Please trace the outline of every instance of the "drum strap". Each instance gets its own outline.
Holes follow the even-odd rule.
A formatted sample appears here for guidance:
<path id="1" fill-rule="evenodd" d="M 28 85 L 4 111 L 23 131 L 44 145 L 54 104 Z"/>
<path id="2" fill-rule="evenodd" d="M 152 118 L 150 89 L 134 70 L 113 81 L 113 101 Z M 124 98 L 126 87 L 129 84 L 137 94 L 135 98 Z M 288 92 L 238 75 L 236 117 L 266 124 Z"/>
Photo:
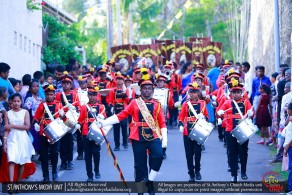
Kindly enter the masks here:
<path id="1" fill-rule="evenodd" d="M 240 109 L 239 108 L 239 107 L 236 101 L 234 99 L 233 102 L 235 105 L 235 106 L 239 113 L 242 119 L 244 119 L 244 117 Z"/>
<path id="2" fill-rule="evenodd" d="M 161 136 L 158 130 L 158 128 L 154 120 L 145 103 L 140 96 L 139 98 L 135 99 L 139 109 L 140 110 L 142 115 L 144 119 L 148 125 L 152 130 L 153 131 L 157 134 L 157 135 L 161 140 Z"/>
<path id="3" fill-rule="evenodd" d="M 198 119 L 198 115 L 190 101 L 187 101 L 187 103 L 190 109 L 193 113 L 196 118 L 197 119 Z"/>
<path id="4" fill-rule="evenodd" d="M 43 104 L 46 112 L 47 112 L 48 115 L 51 121 L 55 120 L 54 119 L 54 118 L 48 107 L 47 103 L 45 101 L 44 104 Z"/>

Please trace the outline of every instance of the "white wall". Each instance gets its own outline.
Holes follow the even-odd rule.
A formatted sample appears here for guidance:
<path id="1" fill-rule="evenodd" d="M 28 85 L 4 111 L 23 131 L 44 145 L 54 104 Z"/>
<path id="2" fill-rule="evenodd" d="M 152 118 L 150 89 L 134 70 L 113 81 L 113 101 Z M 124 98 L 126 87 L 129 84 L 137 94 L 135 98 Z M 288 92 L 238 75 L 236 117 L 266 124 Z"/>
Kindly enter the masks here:
<path id="1" fill-rule="evenodd" d="M 31 11 L 27 9 L 26 4 L 26 0 L 0 0 L 0 62 L 4 62 L 10 65 L 11 67 L 10 73 L 9 77 L 13 77 L 19 79 L 21 79 L 24 74 L 34 74 L 32 73 L 40 69 L 41 65 L 40 65 L 42 41 L 42 10 L 37 10 Z"/>

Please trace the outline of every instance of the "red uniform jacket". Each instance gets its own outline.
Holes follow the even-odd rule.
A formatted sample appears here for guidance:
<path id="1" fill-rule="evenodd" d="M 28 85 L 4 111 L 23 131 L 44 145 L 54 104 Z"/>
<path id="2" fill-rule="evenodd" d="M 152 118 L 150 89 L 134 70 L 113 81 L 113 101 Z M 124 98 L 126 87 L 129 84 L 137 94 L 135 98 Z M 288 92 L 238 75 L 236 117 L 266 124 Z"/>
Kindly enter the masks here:
<path id="1" fill-rule="evenodd" d="M 68 91 L 70 92 L 64 92 L 67 98 L 68 102 L 76 107 L 78 108 L 76 109 L 80 109 L 80 103 L 78 95 L 76 91 L 72 90 Z M 60 92 L 56 94 L 56 100 L 62 103 L 62 106 L 65 106 L 66 105 L 64 99 L 62 95 L 62 92 Z M 67 106 L 64 110 L 65 112 L 69 110 L 68 109 Z"/>
<path id="2" fill-rule="evenodd" d="M 129 138 L 134 140 L 141 141 L 147 141 L 142 134 L 143 133 L 150 137 L 148 138 L 150 139 L 154 139 L 158 138 L 157 134 L 154 132 L 152 130 L 148 125 L 144 119 L 139 109 L 135 99 L 131 101 L 131 102 L 125 109 L 118 114 L 117 115 L 117 116 L 120 122 L 121 121 L 125 119 L 130 115 L 132 116 L 132 120 L 130 126 L 130 133 Z M 166 128 L 165 119 L 160 103 L 156 100 L 152 98 L 152 99 L 148 100 L 144 100 L 145 103 L 154 120 L 160 131 L 161 128 Z"/>
<path id="3" fill-rule="evenodd" d="M 37 109 L 37 110 L 34 117 L 33 122 L 34 124 L 35 122 L 38 123 L 40 126 L 40 130 L 39 132 L 42 137 L 43 133 L 43 129 L 52 122 L 49 117 L 49 116 L 46 112 L 44 107 L 44 103 L 42 102 Z M 59 117 L 58 109 L 59 111 L 62 107 L 62 104 L 59 102 L 55 100 L 52 102 L 46 102 L 50 111 L 51 111 L 52 115 L 56 114 L 54 117 L 55 119 Z"/>
<path id="4" fill-rule="evenodd" d="M 123 90 L 116 87 L 115 88 L 111 90 L 108 96 L 108 103 L 114 107 L 114 113 L 117 114 L 124 110 L 126 106 L 130 103 L 130 98 L 125 94 L 127 93 L 123 93 Z"/>
<path id="5" fill-rule="evenodd" d="M 188 136 L 192 129 L 191 129 L 194 124 L 196 120 L 196 118 L 192 111 L 190 109 L 187 103 L 189 100 L 183 103 L 181 111 L 178 118 L 180 125 L 183 125 L 184 127 L 183 135 L 186 136 Z M 206 117 L 208 117 L 208 114 L 205 101 L 201 100 L 196 100 L 198 101 L 191 101 L 191 103 L 193 106 L 197 114 L 201 113 Z"/>
<path id="6" fill-rule="evenodd" d="M 92 115 L 90 111 L 87 109 L 86 105 L 82 105 L 84 106 L 81 106 L 80 115 L 78 121 L 82 127 L 82 135 L 87 135 L 88 133 L 89 128 L 91 124 L 95 119 Z M 88 103 L 87 105 L 91 108 L 95 108 L 97 110 L 97 114 L 102 114 L 105 118 L 106 116 L 106 114 L 104 105 L 99 103 L 99 102 L 94 103 L 96 104 L 92 104 Z"/>
<path id="7" fill-rule="evenodd" d="M 224 111 L 227 110 L 229 111 L 226 111 L 225 114 L 227 114 L 223 117 L 226 117 L 226 130 L 227 132 L 231 132 L 238 124 L 239 120 L 241 120 L 241 117 L 233 102 L 233 100 L 227 100 L 221 107 L 220 109 Z M 240 100 L 236 101 L 243 115 L 245 115 L 250 108 L 252 107 L 248 99 L 242 98 Z M 231 107 L 232 109 L 230 109 Z"/>
<path id="8" fill-rule="evenodd" d="M 171 80 L 167 85 L 166 83 L 166 88 L 170 89 L 170 91 L 172 91 L 174 93 L 180 93 L 182 89 L 182 80 L 180 75 L 174 73 L 174 74 L 171 75 Z"/>

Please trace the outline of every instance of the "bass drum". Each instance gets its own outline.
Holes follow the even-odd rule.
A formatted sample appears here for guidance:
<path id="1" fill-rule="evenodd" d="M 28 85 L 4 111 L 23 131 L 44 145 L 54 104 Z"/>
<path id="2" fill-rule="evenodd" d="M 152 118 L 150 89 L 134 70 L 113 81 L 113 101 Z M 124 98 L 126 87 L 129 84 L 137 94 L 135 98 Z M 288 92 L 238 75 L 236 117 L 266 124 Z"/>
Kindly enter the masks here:
<path id="1" fill-rule="evenodd" d="M 213 124 L 208 122 L 204 119 L 199 119 L 196 123 L 194 127 L 190 133 L 189 136 L 190 139 L 195 141 L 200 145 L 204 144 L 207 139 L 211 133 L 214 128 L 214 126 Z"/>
<path id="2" fill-rule="evenodd" d="M 97 144 L 103 144 L 104 140 L 104 138 L 100 129 L 97 125 L 96 119 L 90 126 L 89 128 L 88 135 L 87 134 L 88 139 L 93 141 Z M 103 127 L 103 128 L 105 135 L 108 135 L 110 131 L 111 131 L 113 126 L 111 125 L 109 126 Z"/>
<path id="3" fill-rule="evenodd" d="M 68 128 L 63 122 L 61 119 L 57 118 L 44 128 L 43 133 L 48 139 L 48 141 L 50 144 L 54 144 L 55 143 L 59 140 L 68 132 Z"/>
<path id="4" fill-rule="evenodd" d="M 240 145 L 244 143 L 245 142 L 259 130 L 257 126 L 253 124 L 251 119 L 249 118 L 247 118 L 244 120 L 233 129 L 232 132 L 231 131 L 233 137 L 235 137 Z"/>

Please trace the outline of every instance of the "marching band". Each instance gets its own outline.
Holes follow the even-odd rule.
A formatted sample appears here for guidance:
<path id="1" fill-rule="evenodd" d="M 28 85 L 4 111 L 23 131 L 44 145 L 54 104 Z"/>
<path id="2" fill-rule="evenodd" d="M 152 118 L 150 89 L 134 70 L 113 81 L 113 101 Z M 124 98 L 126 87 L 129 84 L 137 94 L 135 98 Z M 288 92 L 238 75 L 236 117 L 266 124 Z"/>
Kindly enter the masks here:
<path id="1" fill-rule="evenodd" d="M 217 81 L 219 88 L 214 91 L 211 83 L 207 76 L 203 65 L 199 63 L 193 64 L 194 70 L 190 83 L 183 89 L 181 75 L 177 74 L 175 67 L 178 65 L 168 60 L 159 73 L 154 78 L 150 76 L 150 70 L 145 66 L 134 68 L 132 77 L 114 70 L 115 61 L 111 60 L 102 67 L 95 70 L 87 71 L 78 77 L 79 88 L 72 89 L 73 78 L 66 72 L 58 80 L 62 89 L 57 91 L 57 86 L 47 83 L 43 86 L 46 98 L 39 106 L 34 117 L 33 125 L 40 136 L 40 157 L 43 174 L 43 182 L 47 184 L 50 180 L 49 173 L 49 152 L 52 166 L 52 181 L 58 181 L 57 173 L 58 151 L 60 151 L 61 165 L 61 170 L 73 170 L 73 133 L 77 133 L 78 155 L 78 160 L 82 160 L 84 154 L 88 182 L 101 178 L 99 167 L 101 144 L 105 142 L 105 137 L 113 129 L 115 147 L 114 151 L 119 151 L 121 144 L 126 150 L 131 143 L 134 156 L 135 179 L 137 183 L 145 181 L 149 194 L 155 194 L 153 182 L 166 156 L 166 150 L 168 143 L 167 135 L 171 127 L 177 127 L 182 134 L 189 177 L 189 182 L 194 182 L 202 179 L 201 172 L 201 157 L 204 144 L 216 124 L 218 127 L 219 141 L 225 140 L 227 153 L 228 165 L 231 170 L 232 182 L 237 182 L 238 158 L 240 158 L 241 166 L 241 179 L 248 180 L 247 173 L 248 139 L 258 130 L 253 128 L 237 128 L 244 123 L 249 123 L 249 118 L 253 116 L 253 109 L 241 82 L 240 75 L 228 61 L 222 63 L 220 76 Z M 247 133 L 249 130 L 247 139 L 243 140 L 239 136 Z M 119 137 L 122 132 L 122 141 Z M 94 163 L 92 167 L 92 158 Z"/>

